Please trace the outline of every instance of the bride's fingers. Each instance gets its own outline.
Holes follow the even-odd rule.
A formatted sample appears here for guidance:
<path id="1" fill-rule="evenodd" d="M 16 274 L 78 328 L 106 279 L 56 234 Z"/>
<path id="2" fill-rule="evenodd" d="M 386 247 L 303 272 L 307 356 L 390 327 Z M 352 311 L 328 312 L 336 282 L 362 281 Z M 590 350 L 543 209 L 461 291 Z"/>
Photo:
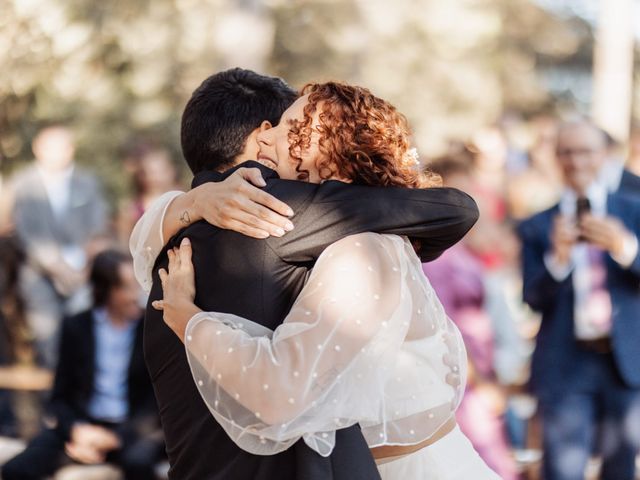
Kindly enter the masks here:
<path id="1" fill-rule="evenodd" d="M 168 275 L 167 271 L 163 268 L 160 268 L 158 272 L 161 283 L 163 290 L 165 289 L 167 278 L 168 280 Z"/>
<path id="2" fill-rule="evenodd" d="M 191 259 L 192 255 L 192 251 L 191 244 L 189 239 L 185 237 L 181 242 L 179 252 L 180 265 L 183 267 L 188 268 L 192 267 L 192 263 Z"/>
<path id="3" fill-rule="evenodd" d="M 157 300 L 152 302 L 152 306 L 157 310 L 163 310 L 164 308 L 164 301 L 162 300 Z"/>
<path id="4" fill-rule="evenodd" d="M 180 267 L 179 251 L 177 247 L 173 247 L 173 248 L 168 250 L 167 254 L 169 262 L 168 266 L 168 270 L 170 274 L 175 274 Z"/>
<path id="5" fill-rule="evenodd" d="M 168 262 L 168 271 L 172 273 L 175 271 L 175 259 L 176 255 L 173 249 L 169 249 L 167 252 Z"/>
<path id="6" fill-rule="evenodd" d="M 180 247 L 173 247 L 174 259 L 174 265 L 177 272 L 180 269 L 182 264 L 181 260 Z"/>

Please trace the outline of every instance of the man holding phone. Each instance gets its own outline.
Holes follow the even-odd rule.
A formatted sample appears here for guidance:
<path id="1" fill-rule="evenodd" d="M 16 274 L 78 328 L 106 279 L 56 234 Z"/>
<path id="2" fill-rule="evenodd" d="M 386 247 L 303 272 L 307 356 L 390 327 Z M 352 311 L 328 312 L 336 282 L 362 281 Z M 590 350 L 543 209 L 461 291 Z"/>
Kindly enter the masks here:
<path id="1" fill-rule="evenodd" d="M 549 480 L 582 480 L 587 461 L 597 444 L 604 462 L 600 478 L 606 480 L 634 479 L 635 456 L 640 448 L 640 437 L 631 424 L 638 421 L 640 406 L 640 313 L 640 257 L 638 253 L 638 237 L 640 233 L 640 199 L 620 193 L 609 193 L 600 173 L 607 157 L 606 140 L 601 131 L 585 120 L 565 124 L 560 127 L 557 144 L 557 159 L 564 175 L 565 188 L 559 204 L 524 221 L 518 229 L 523 242 L 523 299 L 534 309 L 543 314 L 532 363 L 531 386 L 538 399 L 543 422 L 544 460 L 544 479 Z"/>

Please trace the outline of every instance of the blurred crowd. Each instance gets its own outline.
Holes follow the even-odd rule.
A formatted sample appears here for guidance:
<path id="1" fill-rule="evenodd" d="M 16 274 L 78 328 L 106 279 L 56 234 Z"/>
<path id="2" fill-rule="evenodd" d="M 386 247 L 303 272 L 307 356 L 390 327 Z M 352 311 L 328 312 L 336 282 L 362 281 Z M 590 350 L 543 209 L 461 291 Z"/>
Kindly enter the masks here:
<path id="1" fill-rule="evenodd" d="M 637 381 L 625 363 L 640 360 L 640 347 L 626 347 L 619 335 L 632 342 L 636 331 L 615 316 L 634 306 L 633 289 L 640 302 L 637 277 L 631 278 L 638 251 L 633 212 L 635 199 L 618 212 L 589 189 L 600 184 L 606 194 L 640 199 L 640 185 L 633 186 L 633 173 L 640 174 L 640 130 L 623 146 L 584 118 L 565 123 L 549 115 L 526 119 L 510 114 L 464 140 L 451 142 L 448 153 L 426 161 L 426 167 L 442 175 L 444 184 L 470 193 L 480 206 L 480 220 L 463 241 L 423 268 L 447 311 L 464 336 L 469 358 L 468 388 L 458 413 L 458 423 L 487 463 L 504 479 L 538 478 L 544 468 L 545 478 L 582 479 L 591 458 L 604 458 L 603 472 L 611 461 L 623 469 L 605 478 L 624 480 L 637 449 L 640 425 Z M 152 393 L 142 361 L 137 333 L 146 299 L 133 280 L 126 246 L 133 226 L 153 200 L 166 191 L 183 188 L 176 160 L 162 144 L 134 142 L 121 160 L 131 193 L 110 209 L 99 177 L 76 163 L 73 131 L 64 125 L 51 125 L 41 130 L 32 142 L 33 162 L 0 183 L 0 436 L 31 439 L 30 448 L 9 462 L 4 478 L 33 464 L 33 454 L 54 461 L 63 452 L 80 463 L 111 462 L 121 467 L 127 478 L 154 478 L 148 467 L 162 460 L 162 439 L 153 411 Z M 608 276 L 598 287 L 610 297 L 608 327 L 592 335 L 576 336 L 571 323 L 583 292 L 570 281 L 570 270 L 586 272 L 597 264 L 575 260 L 582 244 L 595 245 L 606 257 Z M 616 237 L 636 240 L 620 247 L 631 261 L 594 239 L 605 226 L 591 236 L 575 225 L 560 227 L 555 215 L 577 216 L 577 198 L 565 201 L 569 190 L 588 199 L 588 215 L 611 221 Z M 18 367 L 55 372 L 50 383 L 33 388 L 11 383 L 11 369 Z M 605 392 L 620 391 L 620 402 L 610 407 L 602 399 Z M 600 434 L 602 422 L 614 409 L 618 415 L 607 432 Z M 76 419 L 71 412 L 82 403 L 88 418 Z M 624 436 L 630 421 L 635 422 L 635 438 Z M 569 414 L 583 429 L 571 428 Z M 568 271 L 552 272 L 554 262 Z M 52 408 L 58 424 L 48 421 Z M 96 339 L 87 346 L 86 332 Z M 98 320 L 84 318 L 90 310 Z M 531 383 L 532 357 L 536 373 Z M 624 195 L 615 192 L 630 186 Z M 542 451 L 547 458 L 541 468 Z"/>
<path id="2" fill-rule="evenodd" d="M 133 226 L 156 196 L 179 187 L 178 169 L 167 150 L 151 143 L 137 142 L 127 149 L 123 164 L 131 180 L 131 196 L 111 213 L 100 179 L 92 172 L 76 164 L 73 132 L 64 125 L 51 125 L 41 130 L 32 142 L 34 161 L 3 184 L 0 291 L 0 389 L 0 435 L 30 440 L 26 450 L 5 464 L 1 472 L 4 479 L 44 478 L 51 472 L 70 463 L 93 465 L 105 462 L 119 466 L 127 479 L 156 479 L 156 466 L 162 459 L 164 449 L 155 400 L 142 353 L 142 317 L 146 299 L 134 276 L 132 263 L 128 250 L 128 238 Z M 43 377 L 42 372 L 49 372 L 49 381 L 29 381 Z"/>

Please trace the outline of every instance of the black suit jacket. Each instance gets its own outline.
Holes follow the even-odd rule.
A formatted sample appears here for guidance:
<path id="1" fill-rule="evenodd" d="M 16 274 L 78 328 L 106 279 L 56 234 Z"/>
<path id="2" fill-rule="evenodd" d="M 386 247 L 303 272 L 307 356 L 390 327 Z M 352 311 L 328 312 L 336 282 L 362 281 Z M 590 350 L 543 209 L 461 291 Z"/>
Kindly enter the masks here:
<path id="1" fill-rule="evenodd" d="M 476 204 L 468 195 L 453 189 L 372 188 L 331 181 L 319 185 L 277 179 L 275 172 L 251 162 L 261 170 L 267 182 L 266 190 L 289 205 L 296 213 L 293 219 L 296 228 L 281 238 L 258 240 L 200 222 L 193 224 L 171 239 L 167 248 L 175 247 L 186 236 L 192 241 L 196 279 L 196 304 L 204 310 L 234 313 L 275 329 L 283 320 L 301 289 L 314 262 L 325 247 L 348 235 L 368 231 L 408 234 L 422 241 L 421 256 L 432 259 L 463 237 L 475 222 L 478 214 Z M 182 343 L 163 322 L 161 312 L 154 310 L 149 302 L 145 319 L 145 356 L 157 397 L 171 467 L 169 477 L 178 480 L 294 480 L 371 480 L 379 477 L 375 464 L 357 425 L 337 432 L 335 449 L 328 458 L 321 457 L 300 441 L 286 451 L 272 456 L 255 456 L 238 448 L 215 421 L 201 398 L 192 378 Z M 150 302 L 163 296 L 156 271 L 167 267 L 166 247 L 155 264 Z M 220 175 L 209 175 L 210 180 L 220 179 Z"/>
<path id="2" fill-rule="evenodd" d="M 95 351 L 94 320 L 92 311 L 87 311 L 64 320 L 61 334 L 59 362 L 56 371 L 54 385 L 48 408 L 49 413 L 56 419 L 57 429 L 64 439 L 68 439 L 72 425 L 78 421 L 89 421 L 88 407 L 93 391 L 95 371 Z M 153 390 L 144 360 L 143 351 L 143 323 L 141 319 L 136 328 L 135 338 L 128 370 L 128 398 L 129 414 L 126 428 L 131 429 L 139 435 L 148 435 L 159 431 L 159 420 Z"/>

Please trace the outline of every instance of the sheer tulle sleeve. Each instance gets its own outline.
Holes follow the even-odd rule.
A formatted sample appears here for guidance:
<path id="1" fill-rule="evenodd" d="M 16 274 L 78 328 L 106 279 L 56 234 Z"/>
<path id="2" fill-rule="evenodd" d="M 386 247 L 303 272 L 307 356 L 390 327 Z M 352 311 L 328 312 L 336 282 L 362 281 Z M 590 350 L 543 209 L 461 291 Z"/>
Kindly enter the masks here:
<path id="1" fill-rule="evenodd" d="M 150 292 L 152 285 L 152 270 L 158 255 L 162 250 L 165 244 L 165 240 L 163 237 L 163 223 L 165 214 L 168 207 L 175 198 L 185 192 L 177 191 L 171 191 L 164 194 L 154 201 L 135 225 L 129 241 L 129 246 L 133 259 L 135 276 L 145 292 Z"/>
<path id="2" fill-rule="evenodd" d="M 333 244 L 320 257 L 306 285 L 283 323 L 273 332 L 253 322 L 230 314 L 206 312 L 194 316 L 188 324 L 185 337 L 186 350 L 194 379 L 213 416 L 240 447 L 255 454 L 270 455 L 286 449 L 300 438 L 321 455 L 329 455 L 334 447 L 334 431 L 359 422 L 369 430 L 368 441 L 371 446 L 390 443 L 416 443 L 433 434 L 449 417 L 457 402 L 455 382 L 450 385 L 444 381 L 454 362 L 459 375 L 460 359 L 446 358 L 451 340 L 433 317 L 422 325 L 412 321 L 426 300 L 418 287 L 424 283 L 419 261 L 408 243 L 396 236 L 366 233 L 349 237 Z M 435 360 L 418 366 L 415 359 L 423 358 L 421 341 L 426 338 L 439 348 L 434 350 Z M 422 413 L 428 426 L 422 429 L 404 428 L 400 422 Z M 405 374 L 408 368 L 417 377 L 424 371 L 439 378 L 435 386 L 432 378 L 414 378 Z M 403 346 L 408 341 L 410 350 L 402 354 Z"/>

